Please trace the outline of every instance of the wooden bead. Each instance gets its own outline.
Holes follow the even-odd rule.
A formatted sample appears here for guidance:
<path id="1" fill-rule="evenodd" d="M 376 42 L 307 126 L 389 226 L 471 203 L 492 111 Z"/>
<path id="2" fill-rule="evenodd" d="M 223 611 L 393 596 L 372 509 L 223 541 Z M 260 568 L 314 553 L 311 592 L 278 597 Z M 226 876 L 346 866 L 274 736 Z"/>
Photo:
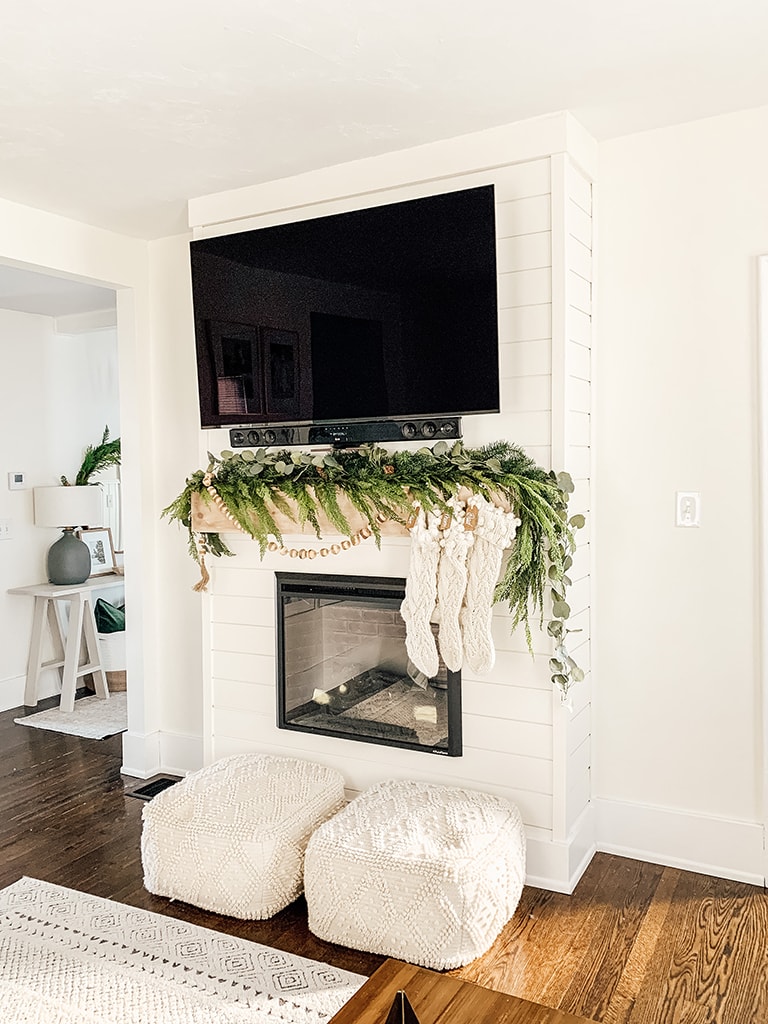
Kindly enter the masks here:
<path id="1" fill-rule="evenodd" d="M 272 541 L 274 542 L 269 542 L 267 546 L 269 551 L 272 552 L 279 550 L 279 546 L 276 542 Z"/>
<path id="2" fill-rule="evenodd" d="M 289 550 L 289 554 L 291 558 L 295 558 L 298 557 L 298 550 L 294 548 L 293 548 Z"/>
<path id="3" fill-rule="evenodd" d="M 328 548 L 321 548 L 319 552 L 320 556 L 322 557 L 326 557 L 330 553 Z"/>
<path id="4" fill-rule="evenodd" d="M 306 559 L 307 557 L 307 549 L 300 549 L 298 553 L 300 559 Z"/>
<path id="5" fill-rule="evenodd" d="M 330 549 L 331 553 L 335 555 L 339 553 L 341 549 L 339 545 L 335 543 L 331 545 Z"/>
<path id="6" fill-rule="evenodd" d="M 369 539 L 372 535 L 372 531 L 368 527 L 364 527 L 360 532 L 359 536 L 363 539 Z"/>
<path id="7" fill-rule="evenodd" d="M 355 546 L 359 545 L 361 539 L 359 534 L 354 534 L 350 540 L 351 544 Z"/>
<path id="8" fill-rule="evenodd" d="M 307 552 L 307 557 L 311 560 L 316 558 L 318 553 L 315 549 L 308 549 Z"/>
<path id="9" fill-rule="evenodd" d="M 348 550 L 351 546 L 351 541 L 347 539 L 346 539 L 341 542 L 341 546 L 342 550 Z"/>
<path id="10" fill-rule="evenodd" d="M 284 556 L 285 555 L 289 554 L 289 550 L 287 547 L 283 546 L 279 548 L 279 554 Z"/>

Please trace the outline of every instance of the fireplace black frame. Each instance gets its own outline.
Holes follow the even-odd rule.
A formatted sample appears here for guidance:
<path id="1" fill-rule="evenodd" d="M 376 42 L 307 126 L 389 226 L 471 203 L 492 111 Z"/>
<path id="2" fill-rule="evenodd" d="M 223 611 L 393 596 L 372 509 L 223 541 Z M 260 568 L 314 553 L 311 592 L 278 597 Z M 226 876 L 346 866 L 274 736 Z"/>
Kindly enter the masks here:
<path id="1" fill-rule="evenodd" d="M 406 581 L 402 578 L 360 576 L 308 573 L 275 572 L 276 619 L 276 652 L 277 728 L 300 732 L 306 735 L 325 735 L 333 738 L 426 752 L 451 757 L 463 756 L 462 726 L 461 673 L 447 670 L 447 698 L 448 742 L 446 747 L 437 747 L 389 737 L 385 739 L 327 729 L 316 725 L 308 726 L 289 721 L 286 703 L 284 605 L 283 596 L 324 597 L 337 595 L 345 600 L 360 601 L 373 597 L 398 609 L 403 599 Z"/>

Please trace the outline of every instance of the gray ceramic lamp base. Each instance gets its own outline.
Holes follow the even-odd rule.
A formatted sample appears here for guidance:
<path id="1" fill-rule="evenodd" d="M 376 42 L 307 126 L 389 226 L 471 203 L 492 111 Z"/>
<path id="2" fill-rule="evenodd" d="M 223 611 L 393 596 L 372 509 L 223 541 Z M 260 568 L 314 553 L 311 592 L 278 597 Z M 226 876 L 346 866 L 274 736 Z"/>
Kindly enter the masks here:
<path id="1" fill-rule="evenodd" d="M 76 537 L 72 529 L 65 529 L 60 539 L 53 544 L 49 550 L 47 558 L 47 568 L 49 582 L 56 585 L 75 585 L 84 582 L 90 574 L 91 566 L 90 551 L 83 541 Z"/>

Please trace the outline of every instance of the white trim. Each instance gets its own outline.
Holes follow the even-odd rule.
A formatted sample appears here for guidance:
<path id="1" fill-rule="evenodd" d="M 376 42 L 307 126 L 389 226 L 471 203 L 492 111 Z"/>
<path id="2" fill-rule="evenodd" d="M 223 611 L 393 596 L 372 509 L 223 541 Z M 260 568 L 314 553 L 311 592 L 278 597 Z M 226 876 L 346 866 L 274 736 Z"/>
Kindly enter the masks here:
<path id="1" fill-rule="evenodd" d="M 599 851 L 709 875 L 763 886 L 764 880 L 763 857 L 763 826 L 758 822 L 744 822 L 674 809 L 598 798 L 596 805 L 596 826 L 597 847 Z"/>
<path id="2" fill-rule="evenodd" d="M 117 315 L 116 306 L 108 309 L 62 315 L 55 318 L 55 334 L 75 334 L 88 333 L 117 327 Z"/>
<path id="3" fill-rule="evenodd" d="M 593 806 L 589 804 L 564 842 L 538 838 L 527 834 L 526 841 L 526 884 L 551 891 L 569 894 L 573 892 L 596 851 L 593 839 L 595 830 Z"/>
<path id="4" fill-rule="evenodd" d="M 168 774 L 179 775 L 186 775 L 191 771 L 195 771 L 203 767 L 203 738 L 198 735 L 185 735 L 166 732 L 159 732 L 159 748 L 161 771 Z"/>
<path id="5" fill-rule="evenodd" d="M 121 769 L 121 774 L 141 779 L 149 778 L 161 771 L 160 748 L 160 733 L 140 734 L 129 731 L 123 733 L 122 744 L 122 753 L 123 761 Z"/>
<path id="6" fill-rule="evenodd" d="M 597 166 L 597 144 L 568 112 L 559 112 L 507 125 L 307 172 L 295 176 L 191 199 L 188 204 L 188 221 L 191 228 L 236 221 L 261 213 L 300 208 L 337 199 L 342 195 L 347 197 L 386 192 L 404 185 L 455 178 L 467 173 L 532 160 L 576 146 L 580 166 Z"/>
<path id="7" fill-rule="evenodd" d="M 757 378 L 759 390 L 757 402 L 759 420 L 757 453 L 758 461 L 758 499 L 759 515 L 758 538 L 759 553 L 758 608 L 759 621 L 757 631 L 761 702 L 762 706 L 761 723 L 763 850 L 763 877 L 768 879 L 768 853 L 766 849 L 765 836 L 768 826 L 768 476 L 768 255 L 760 255 L 757 262 L 758 310 Z"/>

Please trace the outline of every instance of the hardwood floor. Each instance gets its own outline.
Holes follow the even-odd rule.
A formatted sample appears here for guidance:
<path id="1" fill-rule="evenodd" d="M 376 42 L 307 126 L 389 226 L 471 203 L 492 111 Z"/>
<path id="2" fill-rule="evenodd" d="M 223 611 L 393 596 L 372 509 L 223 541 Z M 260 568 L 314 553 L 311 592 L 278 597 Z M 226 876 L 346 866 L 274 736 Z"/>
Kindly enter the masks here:
<path id="1" fill-rule="evenodd" d="M 452 975 L 608 1024 L 751 1024 L 768 1020 L 768 894 L 760 888 L 599 853 L 571 897 L 526 887 L 516 913 L 488 954 Z M 385 958 L 323 943 L 308 931 L 303 899 L 265 922 L 241 922 L 150 895 L 143 887 L 139 845 L 143 802 L 125 794 L 143 783 L 120 776 L 121 737 L 92 741 L 13 725 L 20 710 L 0 713 L 0 887 L 28 875 L 186 920 L 370 975 Z"/>

